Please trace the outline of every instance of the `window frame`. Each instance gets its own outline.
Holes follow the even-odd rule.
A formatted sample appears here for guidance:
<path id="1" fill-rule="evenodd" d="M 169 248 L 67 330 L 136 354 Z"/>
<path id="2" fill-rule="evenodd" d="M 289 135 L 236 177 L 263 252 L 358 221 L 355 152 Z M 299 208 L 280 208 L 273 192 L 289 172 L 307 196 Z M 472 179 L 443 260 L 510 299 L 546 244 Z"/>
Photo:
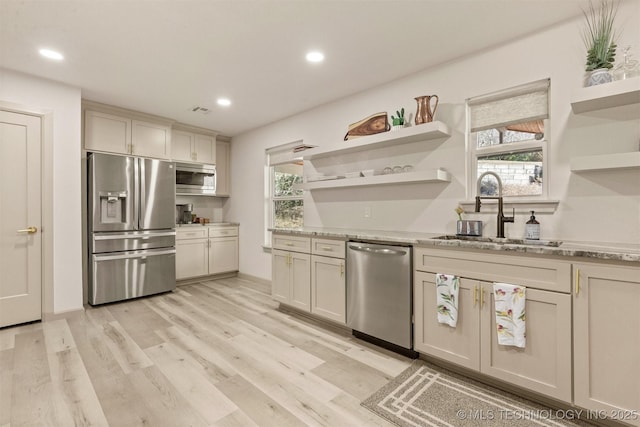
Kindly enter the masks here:
<path id="1" fill-rule="evenodd" d="M 542 150 L 542 168 L 544 175 L 542 182 L 541 195 L 504 196 L 505 202 L 514 203 L 522 203 L 531 202 L 535 203 L 556 202 L 549 200 L 549 187 L 550 177 L 548 164 L 549 160 L 550 110 L 549 102 L 550 94 L 550 79 L 544 79 L 539 81 L 526 84 L 494 93 L 466 100 L 466 130 L 465 134 L 466 142 L 466 152 L 467 186 L 466 197 L 469 201 L 477 196 L 478 162 L 479 158 L 492 155 L 506 154 Z M 520 95 L 527 92 L 526 87 L 534 88 L 545 83 L 549 84 L 546 89 L 547 103 L 547 117 L 543 119 L 544 127 L 544 137 L 537 141 L 533 135 L 531 140 L 520 141 L 483 147 L 477 147 L 477 131 L 472 131 L 471 122 L 471 107 L 470 102 L 482 98 L 492 99 L 501 98 L 505 99 Z M 524 118 L 522 122 L 529 121 Z"/>
<path id="2" fill-rule="evenodd" d="M 275 224 L 275 202 L 279 201 L 300 200 L 303 205 L 304 210 L 304 193 L 302 192 L 297 196 L 275 196 L 275 168 L 280 165 L 285 164 L 291 164 L 296 163 L 301 160 L 295 160 L 290 162 L 280 163 L 269 166 L 270 172 L 270 219 L 269 223 L 271 228 L 278 229 Z M 303 220 L 304 222 L 304 215 Z"/>
<path id="3" fill-rule="evenodd" d="M 293 142 L 265 149 L 265 157 L 263 177 L 264 179 L 264 201 L 263 205 L 264 213 L 264 223 L 263 227 L 264 235 L 264 239 L 263 248 L 268 251 L 272 248 L 272 233 L 269 229 L 275 229 L 275 203 L 274 199 L 275 181 L 275 166 L 283 164 L 299 162 L 303 161 L 302 155 L 296 149 L 303 145 L 303 141 L 299 140 Z M 295 200 L 302 200 L 304 213 L 304 192 L 299 196 L 286 196 L 287 198 Z M 277 200 L 284 200 L 281 195 Z"/>

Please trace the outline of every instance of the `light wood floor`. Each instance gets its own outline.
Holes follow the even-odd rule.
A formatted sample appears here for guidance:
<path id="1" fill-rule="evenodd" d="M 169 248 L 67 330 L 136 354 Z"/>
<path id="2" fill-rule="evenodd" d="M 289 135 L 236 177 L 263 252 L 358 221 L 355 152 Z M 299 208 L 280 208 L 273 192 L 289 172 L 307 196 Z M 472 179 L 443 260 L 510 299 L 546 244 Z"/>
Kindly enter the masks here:
<path id="1" fill-rule="evenodd" d="M 360 402 L 410 365 L 411 360 L 355 339 L 346 332 L 278 311 L 265 285 L 233 278 L 182 286 L 172 293 L 94 308 L 67 318 L 0 330 L 0 427 L 37 426 L 220 426 L 391 426 L 387 422 L 360 406 Z"/>

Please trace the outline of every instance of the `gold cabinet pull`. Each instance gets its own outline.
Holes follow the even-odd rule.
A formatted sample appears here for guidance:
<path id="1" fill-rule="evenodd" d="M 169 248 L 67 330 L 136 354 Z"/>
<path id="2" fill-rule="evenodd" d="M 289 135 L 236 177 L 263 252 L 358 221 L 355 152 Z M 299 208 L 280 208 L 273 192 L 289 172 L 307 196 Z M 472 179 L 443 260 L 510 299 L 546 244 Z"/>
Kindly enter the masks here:
<path id="1" fill-rule="evenodd" d="M 578 268 L 576 269 L 575 288 L 575 293 L 576 297 L 579 293 L 580 291 L 580 269 Z"/>
<path id="2" fill-rule="evenodd" d="M 340 265 L 340 273 L 341 277 L 344 277 L 344 265 L 342 262 Z"/>
<path id="3" fill-rule="evenodd" d="M 480 294 L 480 306 L 483 307 L 484 305 L 484 287 L 481 287 Z"/>
<path id="4" fill-rule="evenodd" d="M 478 301 L 477 292 L 478 294 L 478 286 L 476 285 L 473 290 L 473 306 L 475 307 Z"/>
<path id="5" fill-rule="evenodd" d="M 24 233 L 33 234 L 37 232 L 38 231 L 37 227 L 31 226 L 29 228 L 17 230 L 17 233 Z"/>

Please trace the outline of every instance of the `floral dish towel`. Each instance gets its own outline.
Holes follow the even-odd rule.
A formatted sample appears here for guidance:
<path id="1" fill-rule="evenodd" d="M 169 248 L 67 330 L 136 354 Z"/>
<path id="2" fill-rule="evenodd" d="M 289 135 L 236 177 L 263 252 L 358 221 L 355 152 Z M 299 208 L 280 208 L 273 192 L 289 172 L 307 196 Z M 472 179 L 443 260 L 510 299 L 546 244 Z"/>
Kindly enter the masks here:
<path id="1" fill-rule="evenodd" d="M 526 341 L 525 306 L 526 300 L 526 288 L 523 286 L 519 286 L 503 283 L 494 283 L 494 294 L 496 321 L 498 344 L 513 346 L 524 348 Z"/>
<path id="2" fill-rule="evenodd" d="M 453 275 L 441 274 L 436 274 L 437 308 L 437 318 L 439 323 L 443 323 L 455 328 L 457 323 L 458 311 L 459 278 Z"/>

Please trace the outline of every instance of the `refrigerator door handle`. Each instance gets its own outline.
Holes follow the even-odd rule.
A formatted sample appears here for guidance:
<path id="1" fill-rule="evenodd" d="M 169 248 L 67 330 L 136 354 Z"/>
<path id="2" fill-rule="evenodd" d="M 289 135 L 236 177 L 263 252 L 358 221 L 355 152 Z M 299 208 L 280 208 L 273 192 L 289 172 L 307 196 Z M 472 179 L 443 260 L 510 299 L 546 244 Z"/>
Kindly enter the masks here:
<path id="1" fill-rule="evenodd" d="M 137 253 L 129 254 L 108 254 L 100 255 L 98 254 L 94 255 L 94 261 L 96 262 L 112 260 L 133 259 L 144 259 L 151 256 L 169 255 L 177 253 L 175 249 L 167 249 L 169 250 L 157 251 L 146 251 Z"/>
<path id="2" fill-rule="evenodd" d="M 142 222 L 143 222 L 140 216 L 145 214 L 146 210 L 146 198 L 144 193 L 145 183 L 145 175 L 144 160 L 136 157 L 135 162 L 135 172 L 134 176 L 136 181 L 135 187 L 136 191 L 136 199 L 135 206 L 136 212 L 134 213 L 135 223 L 136 224 L 135 229 L 143 229 Z"/>

